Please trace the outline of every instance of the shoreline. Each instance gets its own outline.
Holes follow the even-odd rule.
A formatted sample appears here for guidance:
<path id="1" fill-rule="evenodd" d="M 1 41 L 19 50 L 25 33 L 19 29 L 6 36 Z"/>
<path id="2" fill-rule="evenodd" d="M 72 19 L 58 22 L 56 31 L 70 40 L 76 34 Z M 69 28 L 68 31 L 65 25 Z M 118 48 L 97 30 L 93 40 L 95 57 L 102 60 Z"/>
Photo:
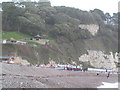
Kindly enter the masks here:
<path id="1" fill-rule="evenodd" d="M 101 85 L 102 85 L 102 82 L 114 83 L 118 81 L 118 75 L 116 74 L 111 74 L 109 78 L 106 77 L 107 75 L 108 74 L 102 73 L 97 76 L 97 74 L 93 72 L 88 72 L 74 71 L 58 70 L 47 68 L 30 67 L 17 65 L 13 64 L 8 64 L 2 63 L 2 78 L 3 88 L 96 88 Z"/>

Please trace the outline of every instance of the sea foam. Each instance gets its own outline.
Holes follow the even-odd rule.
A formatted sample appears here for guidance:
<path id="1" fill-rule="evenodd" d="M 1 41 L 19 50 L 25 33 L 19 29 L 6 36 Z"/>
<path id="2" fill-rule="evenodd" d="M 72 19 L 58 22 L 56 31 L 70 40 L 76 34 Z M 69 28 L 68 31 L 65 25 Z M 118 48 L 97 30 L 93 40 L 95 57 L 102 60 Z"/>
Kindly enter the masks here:
<path id="1" fill-rule="evenodd" d="M 99 88 L 118 88 L 118 82 L 114 83 L 112 83 L 102 82 L 103 85 L 96 87 Z M 119 82 L 119 84 L 120 84 L 120 83 Z M 120 89 L 119 88 L 119 90 L 120 90 Z"/>

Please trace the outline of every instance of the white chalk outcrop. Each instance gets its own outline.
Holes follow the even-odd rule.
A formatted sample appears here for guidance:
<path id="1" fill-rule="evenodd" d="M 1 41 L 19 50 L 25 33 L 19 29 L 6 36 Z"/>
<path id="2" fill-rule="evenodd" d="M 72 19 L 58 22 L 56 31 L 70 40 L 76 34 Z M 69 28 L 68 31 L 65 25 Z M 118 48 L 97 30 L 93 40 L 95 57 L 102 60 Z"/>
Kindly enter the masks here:
<path id="1" fill-rule="evenodd" d="M 106 54 L 102 51 L 98 51 L 88 50 L 88 54 L 85 54 L 79 57 L 79 61 L 86 62 L 90 62 L 91 65 L 97 68 L 103 68 L 112 69 L 113 71 L 117 71 L 117 68 L 116 63 L 118 63 L 118 53 L 115 53 L 114 56 L 112 52 L 109 53 L 111 54 Z"/>
<path id="2" fill-rule="evenodd" d="M 26 65 L 24 66 L 29 65 L 31 64 L 26 60 L 24 60 L 20 57 L 15 57 L 15 60 L 13 61 L 15 64 Z"/>
<path id="3" fill-rule="evenodd" d="M 98 32 L 99 28 L 99 26 L 95 24 L 91 24 L 87 25 L 85 24 L 81 24 L 78 26 L 82 29 L 83 29 L 87 30 L 86 29 L 93 35 L 94 35 Z"/>

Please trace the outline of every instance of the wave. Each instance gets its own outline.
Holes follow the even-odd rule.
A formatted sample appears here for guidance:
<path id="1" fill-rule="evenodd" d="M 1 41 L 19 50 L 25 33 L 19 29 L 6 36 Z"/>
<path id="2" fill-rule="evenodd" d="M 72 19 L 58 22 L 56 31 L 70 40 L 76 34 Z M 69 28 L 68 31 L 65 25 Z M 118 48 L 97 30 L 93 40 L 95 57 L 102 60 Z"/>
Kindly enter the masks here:
<path id="1" fill-rule="evenodd" d="M 118 82 L 114 83 L 112 83 L 102 82 L 103 85 L 96 87 L 99 88 L 118 88 Z M 120 83 L 119 82 L 119 84 L 120 84 Z"/>

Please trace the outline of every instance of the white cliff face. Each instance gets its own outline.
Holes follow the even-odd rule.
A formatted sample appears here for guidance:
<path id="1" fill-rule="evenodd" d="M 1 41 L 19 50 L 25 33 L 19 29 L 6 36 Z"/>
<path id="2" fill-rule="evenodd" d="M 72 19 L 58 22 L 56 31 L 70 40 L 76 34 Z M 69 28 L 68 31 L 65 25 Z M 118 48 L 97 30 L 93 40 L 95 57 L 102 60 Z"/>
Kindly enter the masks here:
<path id="1" fill-rule="evenodd" d="M 94 35 L 98 32 L 99 28 L 99 26 L 94 24 L 87 25 L 83 24 L 81 24 L 78 26 L 82 29 L 86 29 L 93 35 Z"/>
<path id="2" fill-rule="evenodd" d="M 15 64 L 26 65 L 24 66 L 29 65 L 31 64 L 26 60 L 25 60 L 20 57 L 15 57 L 15 60 L 13 61 Z"/>
<path id="3" fill-rule="evenodd" d="M 79 57 L 79 61 L 86 62 L 88 62 L 89 61 L 91 65 L 97 68 L 102 68 L 113 69 L 115 72 L 117 69 L 116 64 L 114 63 L 118 63 L 118 53 L 114 53 L 116 54 L 114 56 L 112 52 L 110 52 L 110 55 L 106 54 L 103 53 L 105 52 L 99 51 L 88 50 L 88 54 L 89 55 L 85 54 Z"/>

